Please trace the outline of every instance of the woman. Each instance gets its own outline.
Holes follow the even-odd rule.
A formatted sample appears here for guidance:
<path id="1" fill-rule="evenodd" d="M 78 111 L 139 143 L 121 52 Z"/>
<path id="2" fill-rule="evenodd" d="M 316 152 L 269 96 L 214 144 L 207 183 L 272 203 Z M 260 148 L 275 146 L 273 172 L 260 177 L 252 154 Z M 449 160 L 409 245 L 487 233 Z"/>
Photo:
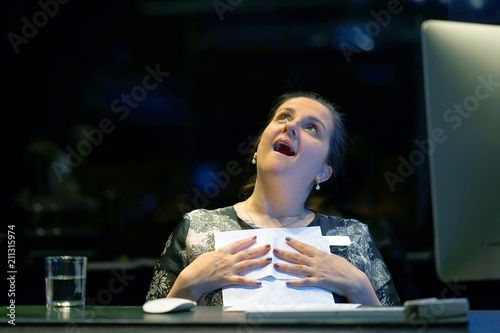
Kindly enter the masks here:
<path id="1" fill-rule="evenodd" d="M 291 263 L 275 265 L 276 270 L 302 275 L 306 278 L 287 281 L 289 287 L 315 286 L 331 291 L 334 295 L 336 302 L 345 301 L 367 305 L 399 305 L 399 300 L 391 277 L 365 225 L 358 221 L 319 214 L 305 208 L 306 202 L 312 191 L 320 189 L 321 184 L 334 177 L 340 169 L 345 149 L 345 133 L 341 117 L 330 103 L 316 94 L 297 92 L 283 95 L 277 102 L 271 112 L 271 119 L 257 141 L 252 163 L 256 165 L 256 175 L 245 188 L 252 193 L 247 199 L 232 206 L 211 211 L 202 209 L 189 212 L 168 238 L 164 251 L 154 268 L 154 274 L 146 300 L 164 297 L 179 297 L 191 299 L 203 305 L 223 305 L 221 287 L 232 285 L 259 287 L 260 281 L 237 275 L 246 270 L 271 264 L 272 260 L 270 253 Z M 253 237 L 240 240 L 214 251 L 214 232 L 257 228 L 293 228 L 319 225 L 323 235 L 348 235 L 352 244 L 346 247 L 330 247 L 332 253 L 328 254 L 295 239 L 287 239 L 287 244 L 297 250 L 299 254 L 279 249 L 271 249 L 269 245 L 246 249 L 257 241 Z"/>

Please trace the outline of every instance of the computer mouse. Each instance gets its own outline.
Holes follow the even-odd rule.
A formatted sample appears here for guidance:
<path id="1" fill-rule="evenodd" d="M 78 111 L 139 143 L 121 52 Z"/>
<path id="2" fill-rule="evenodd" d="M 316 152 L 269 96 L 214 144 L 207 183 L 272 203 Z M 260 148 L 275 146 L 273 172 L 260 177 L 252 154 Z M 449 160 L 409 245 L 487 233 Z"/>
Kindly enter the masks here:
<path id="1" fill-rule="evenodd" d="M 143 310 L 148 313 L 162 313 L 175 312 L 186 311 L 196 306 L 198 304 L 192 300 L 181 298 L 160 298 L 155 300 L 147 301 L 143 306 Z"/>

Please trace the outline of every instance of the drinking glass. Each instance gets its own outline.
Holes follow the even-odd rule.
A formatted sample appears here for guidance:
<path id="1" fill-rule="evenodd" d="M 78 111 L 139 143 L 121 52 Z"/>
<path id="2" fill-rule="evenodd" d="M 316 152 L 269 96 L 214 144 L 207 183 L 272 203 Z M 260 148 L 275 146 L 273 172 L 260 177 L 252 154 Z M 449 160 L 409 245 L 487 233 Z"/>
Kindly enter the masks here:
<path id="1" fill-rule="evenodd" d="M 85 309 L 86 290 L 87 258 L 83 256 L 51 256 L 45 258 L 45 273 L 46 295 L 46 305 L 47 309 L 70 309 L 74 308 L 81 309 Z"/>

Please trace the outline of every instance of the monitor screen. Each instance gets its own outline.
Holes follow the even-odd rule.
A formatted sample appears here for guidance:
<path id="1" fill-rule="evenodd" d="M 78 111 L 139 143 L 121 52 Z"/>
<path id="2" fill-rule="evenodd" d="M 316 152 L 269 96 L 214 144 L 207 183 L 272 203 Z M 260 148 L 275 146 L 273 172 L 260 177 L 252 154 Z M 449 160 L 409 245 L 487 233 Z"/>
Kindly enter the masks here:
<path id="1" fill-rule="evenodd" d="M 427 140 L 424 148 L 429 156 L 435 247 L 435 257 L 438 276 L 442 281 L 480 281 L 500 279 L 500 26 L 496 25 L 433 20 L 424 21 L 421 29 L 426 106 Z"/>

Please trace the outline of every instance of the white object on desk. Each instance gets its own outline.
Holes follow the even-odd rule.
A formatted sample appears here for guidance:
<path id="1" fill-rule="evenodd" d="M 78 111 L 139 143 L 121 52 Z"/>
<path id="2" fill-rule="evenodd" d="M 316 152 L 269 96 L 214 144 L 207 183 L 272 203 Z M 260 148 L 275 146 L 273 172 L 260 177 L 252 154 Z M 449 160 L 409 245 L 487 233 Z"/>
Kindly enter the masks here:
<path id="1" fill-rule="evenodd" d="M 147 301 L 143 306 L 143 310 L 148 313 L 162 313 L 175 312 L 186 311 L 196 306 L 197 303 L 188 299 L 180 298 L 160 298 L 155 300 Z"/>
<path id="2" fill-rule="evenodd" d="M 272 305 L 259 304 L 245 305 L 234 306 L 224 307 L 224 312 L 236 312 L 259 313 L 286 312 L 300 313 L 307 312 L 327 312 L 347 310 L 352 310 L 358 308 L 361 304 L 346 303 L 334 304 L 324 305 L 326 304 L 310 304 L 306 303 L 304 304 L 294 304 Z"/>

